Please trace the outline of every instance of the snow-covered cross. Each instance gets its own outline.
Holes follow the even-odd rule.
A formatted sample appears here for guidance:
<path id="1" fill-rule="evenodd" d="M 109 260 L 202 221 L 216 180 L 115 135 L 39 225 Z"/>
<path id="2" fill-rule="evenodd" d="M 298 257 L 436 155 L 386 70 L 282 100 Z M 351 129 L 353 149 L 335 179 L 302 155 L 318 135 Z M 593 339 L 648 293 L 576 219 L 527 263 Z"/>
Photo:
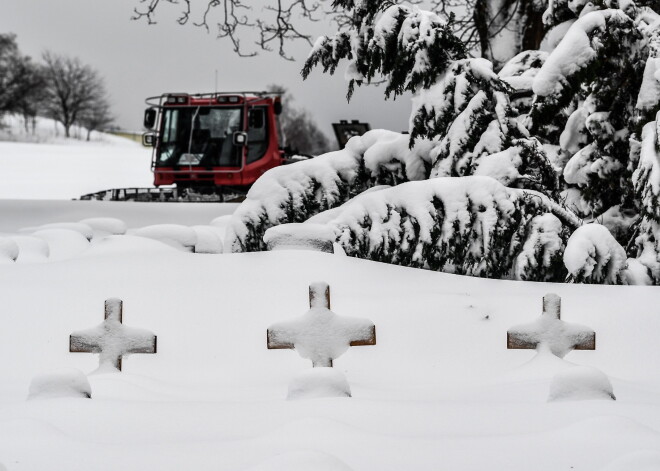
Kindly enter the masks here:
<path id="1" fill-rule="evenodd" d="M 309 290 L 310 310 L 300 318 L 291 321 L 274 324 L 267 329 L 267 348 L 272 349 L 294 349 L 304 358 L 310 359 L 314 367 L 333 367 L 333 361 L 347 350 L 349 346 L 376 345 L 375 325 L 367 319 L 338 316 L 330 310 L 330 292 L 329 285 L 324 282 L 318 282 L 310 285 Z"/>
<path id="2" fill-rule="evenodd" d="M 561 320 L 561 299 L 558 295 L 550 293 L 545 295 L 543 299 L 543 312 L 540 318 L 531 323 L 511 328 L 507 333 L 507 349 L 535 349 L 546 348 L 555 355 L 562 358 L 573 349 L 582 350 L 595 350 L 596 344 L 595 332 L 587 327 L 575 324 L 570 324 Z"/>
<path id="3" fill-rule="evenodd" d="M 122 356 L 134 353 L 156 353 L 157 347 L 157 337 L 152 332 L 142 329 L 127 327 L 122 324 L 123 301 L 115 298 L 105 300 L 105 321 L 93 328 L 75 332 L 70 335 L 70 352 L 99 353 L 99 368 L 109 365 L 121 371 L 122 367 Z"/>

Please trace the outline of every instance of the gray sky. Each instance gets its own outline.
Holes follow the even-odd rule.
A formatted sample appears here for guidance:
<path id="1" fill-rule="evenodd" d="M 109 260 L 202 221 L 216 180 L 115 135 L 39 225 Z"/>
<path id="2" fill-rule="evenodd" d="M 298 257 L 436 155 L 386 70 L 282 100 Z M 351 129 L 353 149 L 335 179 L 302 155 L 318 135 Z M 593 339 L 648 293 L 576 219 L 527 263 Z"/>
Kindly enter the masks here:
<path id="1" fill-rule="evenodd" d="M 310 47 L 304 42 L 290 48 L 297 60 L 292 62 L 281 59 L 276 53 L 261 52 L 256 58 L 239 58 L 232 51 L 228 41 L 216 40 L 214 30 L 207 34 L 202 28 L 177 25 L 172 17 L 160 15 L 158 24 L 153 26 L 130 20 L 134 6 L 138 5 L 138 0 L 2 0 L 0 10 L 0 32 L 16 33 L 22 52 L 38 59 L 44 50 L 75 56 L 96 68 L 104 76 L 119 126 L 140 131 L 145 97 L 168 92 L 208 92 L 214 90 L 215 71 L 218 70 L 218 91 L 263 90 L 268 84 L 277 83 L 286 86 L 293 94 L 296 103 L 310 110 L 325 133 L 332 138 L 331 123 L 341 119 L 359 119 L 370 123 L 372 127 L 401 131 L 407 128 L 411 100 L 404 98 L 385 102 L 381 87 L 358 88 L 350 104 L 346 104 L 346 83 L 343 79 L 343 68 L 333 78 L 316 70 L 306 82 L 301 79 L 300 69 Z M 331 31 L 329 25 L 315 24 L 313 28 L 320 34 Z M 263 0 L 255 0 L 249 3 L 260 5 Z M 245 38 L 246 47 L 251 38 Z"/>

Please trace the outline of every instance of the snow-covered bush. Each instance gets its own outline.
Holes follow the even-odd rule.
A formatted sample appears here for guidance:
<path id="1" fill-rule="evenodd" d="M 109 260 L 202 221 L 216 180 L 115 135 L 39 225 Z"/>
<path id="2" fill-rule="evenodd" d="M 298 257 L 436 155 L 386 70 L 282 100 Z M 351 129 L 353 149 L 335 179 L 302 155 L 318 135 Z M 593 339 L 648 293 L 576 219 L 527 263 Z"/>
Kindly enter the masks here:
<path id="1" fill-rule="evenodd" d="M 599 224 L 586 224 L 577 229 L 571 236 L 566 247 L 563 258 L 571 280 L 580 283 L 621 284 L 623 280 L 623 273 L 627 266 L 627 258 L 625 250 L 618 243 L 607 229 Z"/>
<path id="2" fill-rule="evenodd" d="M 384 130 L 375 130 L 350 140 L 345 149 L 286 166 L 272 169 L 262 176 L 252 187 L 242 205 L 238 208 L 226 230 L 225 251 L 235 252 L 265 250 L 266 246 L 263 237 L 268 228 L 279 224 L 302 222 L 319 213 L 339 206 L 371 187 L 382 185 L 394 185 L 411 180 L 421 180 L 429 177 L 430 169 L 429 142 L 423 141 L 408 149 L 408 136 Z"/>
<path id="3" fill-rule="evenodd" d="M 558 258 L 572 227 L 579 223 L 571 215 L 538 193 L 506 188 L 490 177 L 464 177 L 460 178 L 439 178 L 418 182 L 411 182 L 362 196 L 343 207 L 328 224 L 335 232 L 337 241 L 348 255 L 401 265 L 477 276 L 539 280 L 563 280 L 565 272 Z"/>
<path id="4" fill-rule="evenodd" d="M 11 262 L 15 262 L 19 255 L 19 247 L 17 243 L 12 239 L 8 237 L 0 237 L 0 263 Z"/>

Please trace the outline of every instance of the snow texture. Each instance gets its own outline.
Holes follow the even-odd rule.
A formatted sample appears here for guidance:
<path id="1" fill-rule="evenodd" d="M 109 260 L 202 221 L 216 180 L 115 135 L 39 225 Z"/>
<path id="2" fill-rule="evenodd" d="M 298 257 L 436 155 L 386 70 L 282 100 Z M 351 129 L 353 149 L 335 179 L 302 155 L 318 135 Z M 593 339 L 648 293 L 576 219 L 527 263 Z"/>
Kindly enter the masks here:
<path id="1" fill-rule="evenodd" d="M 72 398 L 92 398 L 92 392 L 90 384 L 86 376 L 80 370 L 73 368 L 63 368 L 35 376 L 30 383 L 28 399 L 45 399 L 71 397 Z"/>
<path id="2" fill-rule="evenodd" d="M 306 222 L 308 223 L 293 223 L 276 226 L 269 229 L 265 232 L 264 240 L 269 250 L 311 250 L 329 253 L 334 253 L 333 244 L 335 239 L 335 235 L 330 227 L 325 225 Z"/>
<path id="3" fill-rule="evenodd" d="M 290 321 L 273 324 L 268 329 L 268 341 L 270 348 L 294 348 L 302 358 L 310 359 L 314 367 L 331 367 L 334 360 L 346 352 L 351 344 L 355 342 L 368 342 L 372 337 L 375 328 L 373 322 L 367 319 L 339 316 L 330 310 L 325 299 L 324 293 L 329 289 L 327 283 L 319 282 L 310 285 L 310 310 L 301 317 Z"/>
<path id="4" fill-rule="evenodd" d="M 159 224 L 143 227 L 130 232 L 132 234 L 141 237 L 157 240 L 177 249 L 186 252 L 194 252 L 197 241 L 197 235 L 194 229 L 182 225 L 172 224 Z"/>
<path id="5" fill-rule="evenodd" d="M 344 374 L 336 368 L 326 367 L 317 367 L 303 372 L 292 379 L 289 384 L 287 398 L 289 400 L 321 398 L 322 397 L 351 397 L 351 392 L 349 384 Z"/>
<path id="6" fill-rule="evenodd" d="M 656 110 L 660 108 L 660 58 L 656 57 L 648 57 L 646 64 L 643 80 L 638 97 L 636 108 L 642 110 Z"/>
<path id="7" fill-rule="evenodd" d="M 156 353 L 156 336 L 148 330 L 129 327 L 122 324 L 122 300 L 111 298 L 106 301 L 106 319 L 96 327 L 86 330 L 73 332 L 70 337 L 71 351 L 82 352 L 99 353 L 99 367 L 97 371 L 106 371 L 121 370 L 122 357 L 134 353 Z"/>
<path id="8" fill-rule="evenodd" d="M 316 451 L 297 451 L 278 455 L 252 468 L 250 468 L 246 471 L 345 471 L 352 471 L 352 469 L 339 459 L 332 455 Z"/>
<path id="9" fill-rule="evenodd" d="M 516 348 L 535 348 L 539 351 L 548 351 L 557 357 L 562 358 L 575 348 L 588 342 L 594 335 L 594 331 L 587 327 L 576 324 L 570 324 L 560 320 L 561 304 L 561 299 L 558 295 L 550 293 L 545 295 L 543 301 L 544 310 L 540 318 L 530 324 L 519 325 L 509 329 L 508 334 L 511 341 L 520 346 Z"/>
<path id="10" fill-rule="evenodd" d="M 627 267 L 627 256 L 625 251 L 605 226 L 595 223 L 582 225 L 569 238 L 563 257 L 564 263 L 568 271 L 575 281 L 587 283 L 612 284 L 622 284 L 622 273 Z"/>
<path id="11" fill-rule="evenodd" d="M 610 400 L 616 400 L 610 380 L 603 372 L 593 367 L 583 366 L 574 366 L 558 373 L 553 377 L 550 387 L 548 402 L 561 401 L 603 399 Z"/>

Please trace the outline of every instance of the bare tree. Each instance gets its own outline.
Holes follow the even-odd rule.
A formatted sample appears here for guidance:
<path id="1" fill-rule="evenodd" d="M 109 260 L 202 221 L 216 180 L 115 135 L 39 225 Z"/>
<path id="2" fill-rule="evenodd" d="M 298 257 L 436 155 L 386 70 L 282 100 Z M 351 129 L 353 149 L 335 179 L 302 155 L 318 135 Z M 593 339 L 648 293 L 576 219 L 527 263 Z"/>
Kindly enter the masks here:
<path id="1" fill-rule="evenodd" d="M 70 127 L 77 122 L 85 110 L 93 107 L 95 103 L 99 98 L 99 91 L 103 89 L 103 83 L 98 73 L 91 67 L 82 63 L 79 59 L 47 52 L 43 55 L 46 86 L 46 108 L 49 115 L 64 125 L 66 137 L 70 137 Z"/>
<path id="2" fill-rule="evenodd" d="M 228 39 L 232 43 L 234 52 L 243 57 L 255 56 L 259 49 L 268 51 L 276 49 L 281 57 L 292 60 L 286 49 L 287 42 L 302 40 L 311 45 L 312 35 L 301 31 L 301 25 L 309 21 L 318 21 L 324 13 L 321 5 L 328 0 L 269 0 L 254 2 L 256 9 L 243 0 L 138 0 L 132 19 L 145 21 L 149 24 L 155 24 L 158 11 L 169 6 L 178 10 L 178 23 L 182 25 L 190 24 L 210 30 L 210 25 L 216 23 L 218 38 Z M 256 29 L 258 33 L 254 41 L 255 45 L 246 49 L 239 38 L 248 36 Z"/>
<path id="3" fill-rule="evenodd" d="M 280 85 L 269 85 L 268 90 L 272 92 L 281 93 L 283 96 L 283 110 L 279 118 L 280 125 L 285 138 L 286 146 L 294 153 L 308 155 L 318 155 L 327 152 L 331 150 L 331 146 L 327 136 L 322 132 L 308 111 L 304 109 L 296 107 L 293 103 L 294 99 L 292 95 L 288 92 L 286 88 Z"/>
<path id="4" fill-rule="evenodd" d="M 38 90 L 41 84 L 39 69 L 37 65 L 32 62 L 30 58 L 21 54 L 18 48 L 15 35 L 11 34 L 0 34 L 0 113 L 21 111 L 22 105 L 26 97 Z"/>
<path id="5" fill-rule="evenodd" d="M 86 141 L 90 141 L 91 132 L 104 129 L 110 126 L 114 122 L 114 118 L 112 114 L 110 105 L 104 93 L 95 100 L 91 106 L 83 111 L 79 120 L 80 124 L 87 129 Z"/>

